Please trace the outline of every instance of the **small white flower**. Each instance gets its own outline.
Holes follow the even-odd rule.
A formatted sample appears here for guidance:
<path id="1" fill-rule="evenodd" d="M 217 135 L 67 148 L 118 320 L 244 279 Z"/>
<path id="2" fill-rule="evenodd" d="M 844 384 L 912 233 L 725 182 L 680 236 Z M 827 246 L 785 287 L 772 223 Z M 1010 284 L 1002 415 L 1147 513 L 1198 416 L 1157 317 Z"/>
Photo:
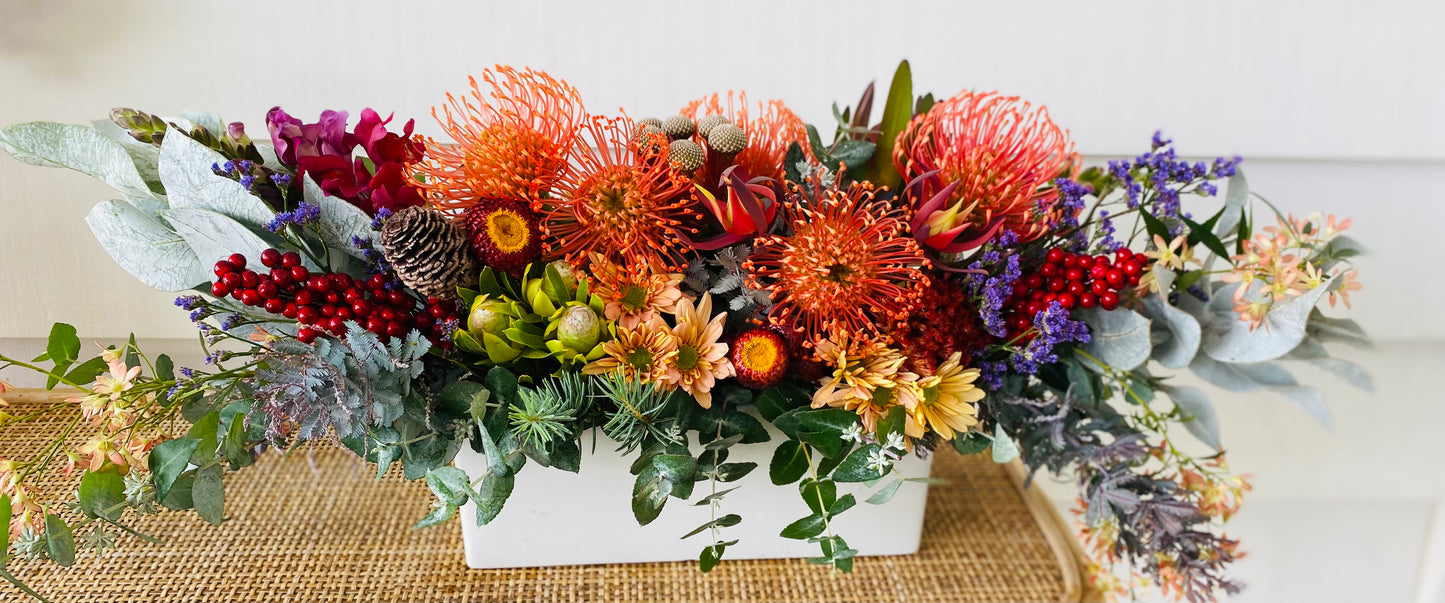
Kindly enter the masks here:
<path id="1" fill-rule="evenodd" d="M 903 434 L 895 432 L 888 434 L 885 446 L 889 449 L 895 449 L 899 451 L 905 451 L 905 443 Z"/>
<path id="2" fill-rule="evenodd" d="M 668 429 L 665 435 L 668 439 L 670 441 L 674 443 L 685 443 L 682 433 L 682 429 L 680 425 L 674 422 Z"/>
<path id="3" fill-rule="evenodd" d="M 892 459 L 887 455 L 883 449 L 873 450 L 868 459 L 868 470 L 881 474 L 885 473 L 891 469 L 892 465 Z"/>
<path id="4" fill-rule="evenodd" d="M 855 423 L 848 428 L 842 435 L 842 439 L 846 441 L 850 441 L 858 443 L 862 443 L 864 439 L 861 424 Z"/>

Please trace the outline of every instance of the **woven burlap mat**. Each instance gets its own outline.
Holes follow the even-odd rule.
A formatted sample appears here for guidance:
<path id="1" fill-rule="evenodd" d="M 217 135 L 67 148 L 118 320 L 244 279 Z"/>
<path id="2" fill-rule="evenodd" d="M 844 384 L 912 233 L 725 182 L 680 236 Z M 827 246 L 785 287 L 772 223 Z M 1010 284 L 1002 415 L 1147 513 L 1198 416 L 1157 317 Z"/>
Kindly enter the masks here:
<path id="1" fill-rule="evenodd" d="M 140 519 L 137 528 L 166 542 L 160 546 L 120 537 L 120 548 L 101 558 L 83 556 L 68 570 L 47 562 L 11 561 L 10 570 L 52 601 L 843 601 L 1079 601 L 1079 574 L 1070 540 L 1040 495 L 1018 489 L 1016 470 L 993 464 L 982 455 L 940 454 L 932 472 L 949 483 L 930 488 L 921 552 L 911 556 L 859 558 L 852 575 L 836 575 L 800 560 L 729 560 L 707 575 L 698 571 L 694 562 L 489 570 L 466 569 L 458 520 L 424 531 L 410 526 L 428 510 L 433 497 L 425 486 L 391 474 L 376 482 L 373 470 L 348 453 L 327 446 L 286 455 L 269 453 L 255 466 L 226 477 L 226 521 L 220 526 L 207 525 L 192 512 L 172 512 Z M 0 430 L 0 457 L 9 458 L 35 450 L 60 424 L 41 421 Z M 11 414 L 18 415 L 53 397 L 31 395 L 12 400 Z M 0 601 L 23 600 L 27 597 L 8 584 L 2 584 Z"/>

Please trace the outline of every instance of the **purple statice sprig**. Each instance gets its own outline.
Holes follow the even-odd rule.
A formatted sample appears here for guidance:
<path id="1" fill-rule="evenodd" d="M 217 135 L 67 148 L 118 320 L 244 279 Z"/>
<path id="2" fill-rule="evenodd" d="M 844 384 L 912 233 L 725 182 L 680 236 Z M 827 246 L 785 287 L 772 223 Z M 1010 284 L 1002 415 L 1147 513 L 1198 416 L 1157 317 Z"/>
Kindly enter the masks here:
<path id="1" fill-rule="evenodd" d="M 1057 302 L 1051 302 L 1045 310 L 1035 315 L 1033 324 L 1035 336 L 1025 346 L 1014 353 L 1009 360 L 1014 369 L 1022 373 L 1031 374 L 1036 373 L 1040 366 L 1057 362 L 1056 346 L 1069 342 L 1087 343 L 1092 339 L 1087 326 L 1083 321 L 1071 320 L 1069 311 Z"/>
<path id="2" fill-rule="evenodd" d="M 299 203 L 295 210 L 278 212 L 270 223 L 266 225 L 267 231 L 278 232 L 290 225 L 294 225 L 304 227 L 318 222 L 320 218 L 320 205 L 307 203 L 303 201 Z"/>
<path id="3" fill-rule="evenodd" d="M 1180 202 L 1182 194 L 1197 194 L 1203 196 L 1215 196 L 1219 189 L 1210 181 L 1233 176 L 1242 160 L 1239 156 L 1228 158 L 1220 157 L 1208 164 L 1202 161 L 1190 161 L 1180 158 L 1174 148 L 1172 139 L 1165 138 L 1161 132 L 1156 132 L 1151 140 L 1151 150 L 1130 160 L 1119 160 L 1108 162 L 1108 173 L 1119 182 L 1125 194 L 1126 205 L 1131 209 L 1138 208 L 1173 224 L 1175 229 L 1182 229 Z"/>

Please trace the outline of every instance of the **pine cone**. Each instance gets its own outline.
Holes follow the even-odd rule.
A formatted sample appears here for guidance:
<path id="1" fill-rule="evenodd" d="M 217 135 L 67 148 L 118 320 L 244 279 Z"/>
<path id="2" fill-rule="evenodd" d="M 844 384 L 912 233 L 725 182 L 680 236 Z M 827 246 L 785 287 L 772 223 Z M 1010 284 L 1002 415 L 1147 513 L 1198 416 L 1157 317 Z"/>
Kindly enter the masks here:
<path id="1" fill-rule="evenodd" d="M 440 211 L 425 207 L 409 207 L 388 218 L 381 232 L 381 249 L 404 285 L 427 297 L 453 298 L 458 286 L 470 284 L 479 271 L 476 260 L 471 255 L 465 230 L 453 223 Z"/>

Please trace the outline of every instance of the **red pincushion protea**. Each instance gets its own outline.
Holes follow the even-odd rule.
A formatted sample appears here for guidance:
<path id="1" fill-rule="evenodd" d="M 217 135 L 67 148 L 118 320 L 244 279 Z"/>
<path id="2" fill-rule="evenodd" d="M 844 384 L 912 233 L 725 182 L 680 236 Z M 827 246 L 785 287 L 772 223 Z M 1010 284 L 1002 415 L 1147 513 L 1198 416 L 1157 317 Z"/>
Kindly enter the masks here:
<path id="1" fill-rule="evenodd" d="M 929 281 L 923 270 L 929 265 L 916 241 L 907 236 L 899 212 L 875 197 L 871 183 L 854 183 L 846 190 L 828 188 L 810 208 L 799 194 L 790 201 L 794 207 L 790 228 L 792 235 L 759 237 L 745 268 L 756 286 L 768 289 L 774 302 L 769 320 L 801 330 L 808 341 L 838 333 L 873 333 L 907 317 Z"/>
<path id="2" fill-rule="evenodd" d="M 960 353 L 963 368 L 969 366 L 972 354 L 990 342 L 992 338 L 985 330 L 975 304 L 955 279 L 945 274 L 934 273 L 930 277 L 930 284 L 923 292 L 914 312 L 891 333 L 897 346 L 909 360 L 909 370 L 926 375 L 933 375 L 940 364 L 955 352 Z"/>
<path id="3" fill-rule="evenodd" d="M 419 186 L 426 189 L 431 204 L 442 209 L 463 210 L 481 198 L 526 199 L 536 211 L 561 176 L 585 115 L 577 89 L 540 71 L 501 66 L 483 72 L 482 79 L 491 86 L 487 95 L 472 77 L 470 97 L 456 97 L 449 93 L 440 116 L 434 107 L 432 114 L 455 145 L 427 139 L 427 162 L 412 167 Z"/>
<path id="4" fill-rule="evenodd" d="M 584 147 L 577 150 L 557 186 L 558 198 L 550 199 L 544 217 L 544 227 L 556 243 L 552 250 L 575 265 L 584 265 L 590 252 L 617 259 L 627 264 L 662 266 L 671 269 L 685 267 L 685 246 L 677 234 L 683 223 L 693 224 L 700 216 L 689 208 L 688 181 L 660 158 L 667 147 L 647 141 L 631 141 L 637 126 L 629 120 L 598 117 L 592 120 L 583 130 L 580 142 Z"/>
<path id="5" fill-rule="evenodd" d="M 710 114 L 718 114 L 728 118 L 731 123 L 743 129 L 748 139 L 747 146 L 732 159 L 732 164 L 740 167 L 748 178 L 765 177 L 781 182 L 784 177 L 784 159 L 790 145 L 795 142 L 807 148 L 808 142 L 805 123 L 779 100 L 773 100 L 766 103 L 759 102 L 750 110 L 746 92 L 734 93 L 730 91 L 725 95 L 715 94 L 692 101 L 680 112 L 694 121 Z M 699 174 L 708 187 L 717 181 L 716 174 Z M 705 140 L 698 134 L 695 139 L 700 145 Z"/>
<path id="6" fill-rule="evenodd" d="M 1046 110 L 1014 97 L 1006 97 L 993 93 L 965 92 L 935 104 L 928 112 L 914 117 L 896 142 L 893 163 L 908 182 L 936 172 L 938 188 L 953 187 L 946 195 L 922 194 L 910 189 L 915 235 L 930 248 L 955 254 L 980 245 L 1002 229 L 1014 230 L 1020 241 L 1031 241 L 1046 233 L 1048 220 L 1056 213 L 1057 192 L 1050 184 L 1055 177 L 1075 171 L 1079 161 L 1067 132 L 1051 121 Z"/>

